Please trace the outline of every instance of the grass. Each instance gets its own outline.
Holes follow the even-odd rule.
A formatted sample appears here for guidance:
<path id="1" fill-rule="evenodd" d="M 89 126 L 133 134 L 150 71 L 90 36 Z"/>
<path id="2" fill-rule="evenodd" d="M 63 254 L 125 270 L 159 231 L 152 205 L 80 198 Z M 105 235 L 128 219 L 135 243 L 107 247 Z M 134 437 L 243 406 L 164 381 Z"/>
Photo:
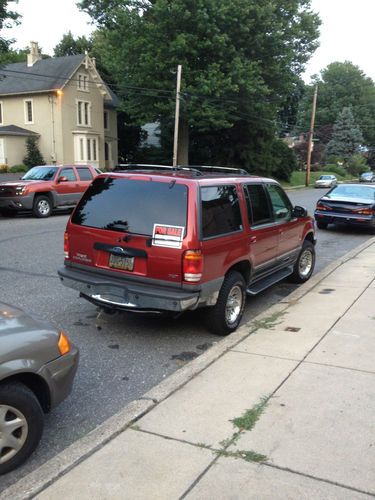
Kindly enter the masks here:
<path id="1" fill-rule="evenodd" d="M 289 182 L 281 181 L 281 185 L 285 187 L 289 187 L 304 186 L 306 178 L 306 172 L 302 171 L 293 171 Z M 350 175 L 349 174 L 344 176 L 331 172 L 327 170 L 320 171 L 315 171 L 311 172 L 310 177 L 310 183 L 309 185 L 313 186 L 316 179 L 323 175 L 332 174 L 336 176 L 339 181 L 347 181 L 352 180 L 357 178 Z"/>

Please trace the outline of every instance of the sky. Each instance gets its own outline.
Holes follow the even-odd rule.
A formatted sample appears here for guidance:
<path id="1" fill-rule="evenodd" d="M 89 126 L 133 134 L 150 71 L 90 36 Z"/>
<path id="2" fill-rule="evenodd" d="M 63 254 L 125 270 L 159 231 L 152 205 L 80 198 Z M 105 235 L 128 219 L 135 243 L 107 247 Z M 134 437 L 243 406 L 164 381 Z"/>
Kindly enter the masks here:
<path id="1" fill-rule="evenodd" d="M 344 62 L 348 60 L 359 66 L 364 73 L 375 81 L 375 65 L 373 55 L 373 51 L 375 47 L 375 0 L 312 0 L 312 10 L 318 12 L 323 22 L 321 29 L 320 46 L 308 64 L 303 78 L 308 84 L 312 74 L 318 73 L 330 63 L 336 61 Z M 53 49 L 60 41 L 63 35 L 70 30 L 75 37 L 84 35 L 88 36 L 93 29 L 89 16 L 79 11 L 76 6 L 77 0 L 19 0 L 18 4 L 9 3 L 10 7 L 24 16 L 21 25 L 3 33 L 6 38 L 14 37 L 17 41 L 13 48 L 23 48 L 29 45 L 29 41 L 37 41 L 45 53 L 53 55 Z"/>

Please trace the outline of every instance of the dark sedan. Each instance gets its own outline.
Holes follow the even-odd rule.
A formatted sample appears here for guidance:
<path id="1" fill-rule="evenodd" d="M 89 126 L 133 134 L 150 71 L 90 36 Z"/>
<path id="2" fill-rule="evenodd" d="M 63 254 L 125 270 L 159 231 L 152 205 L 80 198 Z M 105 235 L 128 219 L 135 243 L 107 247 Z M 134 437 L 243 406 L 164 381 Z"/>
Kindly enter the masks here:
<path id="1" fill-rule="evenodd" d="M 319 229 L 326 229 L 329 224 L 338 224 L 342 223 L 370 228 L 375 232 L 375 186 L 370 185 L 352 184 L 340 184 L 332 189 L 324 196 L 318 200 L 314 215 Z"/>
<path id="2" fill-rule="evenodd" d="M 27 315 L 20 310 L 0 302 L 0 462 L 0 475 L 9 472 L 26 460 L 39 443 L 43 429 L 43 414 L 61 402 L 70 393 L 78 362 L 78 350 L 69 340 L 64 332 L 60 332 Z"/>

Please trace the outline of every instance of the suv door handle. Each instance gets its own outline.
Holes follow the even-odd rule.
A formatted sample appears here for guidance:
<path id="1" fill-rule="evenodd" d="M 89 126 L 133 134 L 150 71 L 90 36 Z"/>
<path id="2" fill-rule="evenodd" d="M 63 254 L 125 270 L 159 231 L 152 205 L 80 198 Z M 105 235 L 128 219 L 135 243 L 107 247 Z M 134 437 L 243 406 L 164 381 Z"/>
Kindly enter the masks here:
<path id="1" fill-rule="evenodd" d="M 255 243 L 257 239 L 257 237 L 255 236 L 251 236 L 250 238 L 250 242 L 253 243 Z"/>

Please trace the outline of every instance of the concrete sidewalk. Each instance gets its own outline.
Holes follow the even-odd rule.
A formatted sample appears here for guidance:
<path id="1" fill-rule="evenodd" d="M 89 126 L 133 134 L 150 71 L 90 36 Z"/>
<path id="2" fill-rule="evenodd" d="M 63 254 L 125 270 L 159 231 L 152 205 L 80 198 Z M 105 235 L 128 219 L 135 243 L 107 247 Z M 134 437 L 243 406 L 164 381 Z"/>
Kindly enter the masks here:
<path id="1" fill-rule="evenodd" d="M 139 401 L 96 431 L 84 443 L 70 446 L 70 466 L 66 457 L 58 457 L 4 492 L 1 498 L 73 499 L 204 499 L 208 498 L 239 499 L 365 499 L 375 495 L 375 237 L 324 272 L 314 277 L 285 300 L 270 309 L 267 314 L 247 324 L 154 389 Z"/>

